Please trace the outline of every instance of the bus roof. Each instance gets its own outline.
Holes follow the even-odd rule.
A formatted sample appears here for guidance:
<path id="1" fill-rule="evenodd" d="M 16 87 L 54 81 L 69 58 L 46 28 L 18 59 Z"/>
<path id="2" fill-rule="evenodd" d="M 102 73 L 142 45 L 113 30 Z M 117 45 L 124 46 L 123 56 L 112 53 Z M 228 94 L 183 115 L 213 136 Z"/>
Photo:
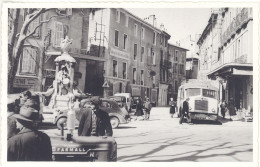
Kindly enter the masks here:
<path id="1" fill-rule="evenodd" d="M 183 84 L 179 87 L 182 88 L 186 89 L 191 88 L 203 88 L 205 89 L 216 90 L 217 92 L 218 88 L 212 85 L 211 82 L 212 81 L 197 80 L 188 80 L 188 81 L 181 83 Z"/>

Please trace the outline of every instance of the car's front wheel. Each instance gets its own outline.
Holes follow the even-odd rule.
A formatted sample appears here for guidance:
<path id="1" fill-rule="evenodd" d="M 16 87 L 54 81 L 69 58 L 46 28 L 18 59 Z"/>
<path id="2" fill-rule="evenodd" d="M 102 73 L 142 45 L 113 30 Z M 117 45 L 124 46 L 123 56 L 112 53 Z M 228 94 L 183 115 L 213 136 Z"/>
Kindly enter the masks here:
<path id="1" fill-rule="evenodd" d="M 116 117 L 110 117 L 110 121 L 112 128 L 117 128 L 119 125 L 119 119 Z"/>
<path id="2" fill-rule="evenodd" d="M 62 117 L 58 119 L 57 124 L 58 129 L 61 130 L 63 125 L 64 130 L 67 126 L 67 118 L 63 117 Z"/>

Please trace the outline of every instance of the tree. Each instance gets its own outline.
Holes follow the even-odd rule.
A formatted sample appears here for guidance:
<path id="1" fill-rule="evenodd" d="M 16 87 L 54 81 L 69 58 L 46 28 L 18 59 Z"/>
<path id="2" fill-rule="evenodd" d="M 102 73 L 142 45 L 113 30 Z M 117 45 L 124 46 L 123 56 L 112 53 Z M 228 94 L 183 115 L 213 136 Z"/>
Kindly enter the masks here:
<path id="1" fill-rule="evenodd" d="M 21 54 L 22 53 L 24 44 L 27 38 L 32 36 L 41 25 L 50 21 L 52 18 L 60 16 L 64 16 L 65 15 L 59 13 L 59 10 L 58 10 L 54 8 L 45 8 L 37 9 L 33 8 L 27 9 L 27 13 L 24 17 L 24 21 L 18 33 L 19 16 L 20 17 L 21 17 L 20 12 L 21 14 L 21 9 L 17 8 L 13 9 L 8 8 L 8 16 L 9 30 L 8 55 L 8 93 L 13 93 L 13 85 L 16 73 L 17 73 L 18 65 Z M 51 16 L 48 20 L 44 20 L 39 22 L 39 23 L 32 31 L 28 33 L 28 29 L 31 23 L 36 19 L 40 17 L 40 15 L 50 10 L 54 10 L 56 11 L 56 15 Z"/>
<path id="2" fill-rule="evenodd" d="M 31 37 L 41 25 L 48 22 L 55 17 L 67 17 L 68 15 L 61 12 L 65 8 L 31 8 L 25 9 L 13 8 L 9 8 L 8 11 L 8 20 L 9 32 L 8 37 L 9 35 L 8 48 L 8 93 L 13 93 L 13 88 L 15 76 L 17 72 L 19 60 L 23 51 L 24 44 L 27 38 Z M 32 31 L 28 32 L 29 27 L 32 22 L 43 14 L 51 10 L 55 11 L 56 14 L 53 15 L 47 20 L 40 21 L 39 23 Z M 22 10 L 27 10 L 27 14 L 24 17 L 24 21 L 22 25 L 18 30 L 19 21 L 19 17 L 21 17 L 21 14 L 20 14 Z M 46 52 L 48 46 L 44 45 L 42 51 L 42 60 L 44 60 L 45 54 L 45 50 Z M 90 13 L 95 14 L 95 11 L 102 9 L 100 8 L 89 8 Z M 83 8 L 81 12 L 84 16 L 86 14 L 84 9 Z M 42 72 L 43 71 L 43 67 L 41 67 Z"/>

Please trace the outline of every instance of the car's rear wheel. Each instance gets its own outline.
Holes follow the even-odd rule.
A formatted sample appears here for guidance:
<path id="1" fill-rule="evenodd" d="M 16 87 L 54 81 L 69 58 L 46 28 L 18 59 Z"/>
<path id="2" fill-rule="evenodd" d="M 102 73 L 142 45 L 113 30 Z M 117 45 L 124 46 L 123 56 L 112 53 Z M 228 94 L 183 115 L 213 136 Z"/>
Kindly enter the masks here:
<path id="1" fill-rule="evenodd" d="M 58 129 L 61 130 L 63 125 L 64 130 L 67 126 L 67 118 L 63 117 L 62 117 L 58 119 L 57 124 Z"/>
<path id="2" fill-rule="evenodd" d="M 116 117 L 110 117 L 110 121 L 112 128 L 117 128 L 119 125 L 119 119 Z"/>

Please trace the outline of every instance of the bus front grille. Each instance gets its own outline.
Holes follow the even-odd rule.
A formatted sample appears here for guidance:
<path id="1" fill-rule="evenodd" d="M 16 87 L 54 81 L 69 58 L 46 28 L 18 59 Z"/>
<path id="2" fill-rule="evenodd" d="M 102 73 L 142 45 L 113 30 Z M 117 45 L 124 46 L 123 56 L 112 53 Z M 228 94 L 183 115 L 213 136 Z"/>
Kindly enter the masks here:
<path id="1" fill-rule="evenodd" d="M 208 101 L 202 100 L 195 100 L 195 110 L 199 110 L 208 111 Z"/>

